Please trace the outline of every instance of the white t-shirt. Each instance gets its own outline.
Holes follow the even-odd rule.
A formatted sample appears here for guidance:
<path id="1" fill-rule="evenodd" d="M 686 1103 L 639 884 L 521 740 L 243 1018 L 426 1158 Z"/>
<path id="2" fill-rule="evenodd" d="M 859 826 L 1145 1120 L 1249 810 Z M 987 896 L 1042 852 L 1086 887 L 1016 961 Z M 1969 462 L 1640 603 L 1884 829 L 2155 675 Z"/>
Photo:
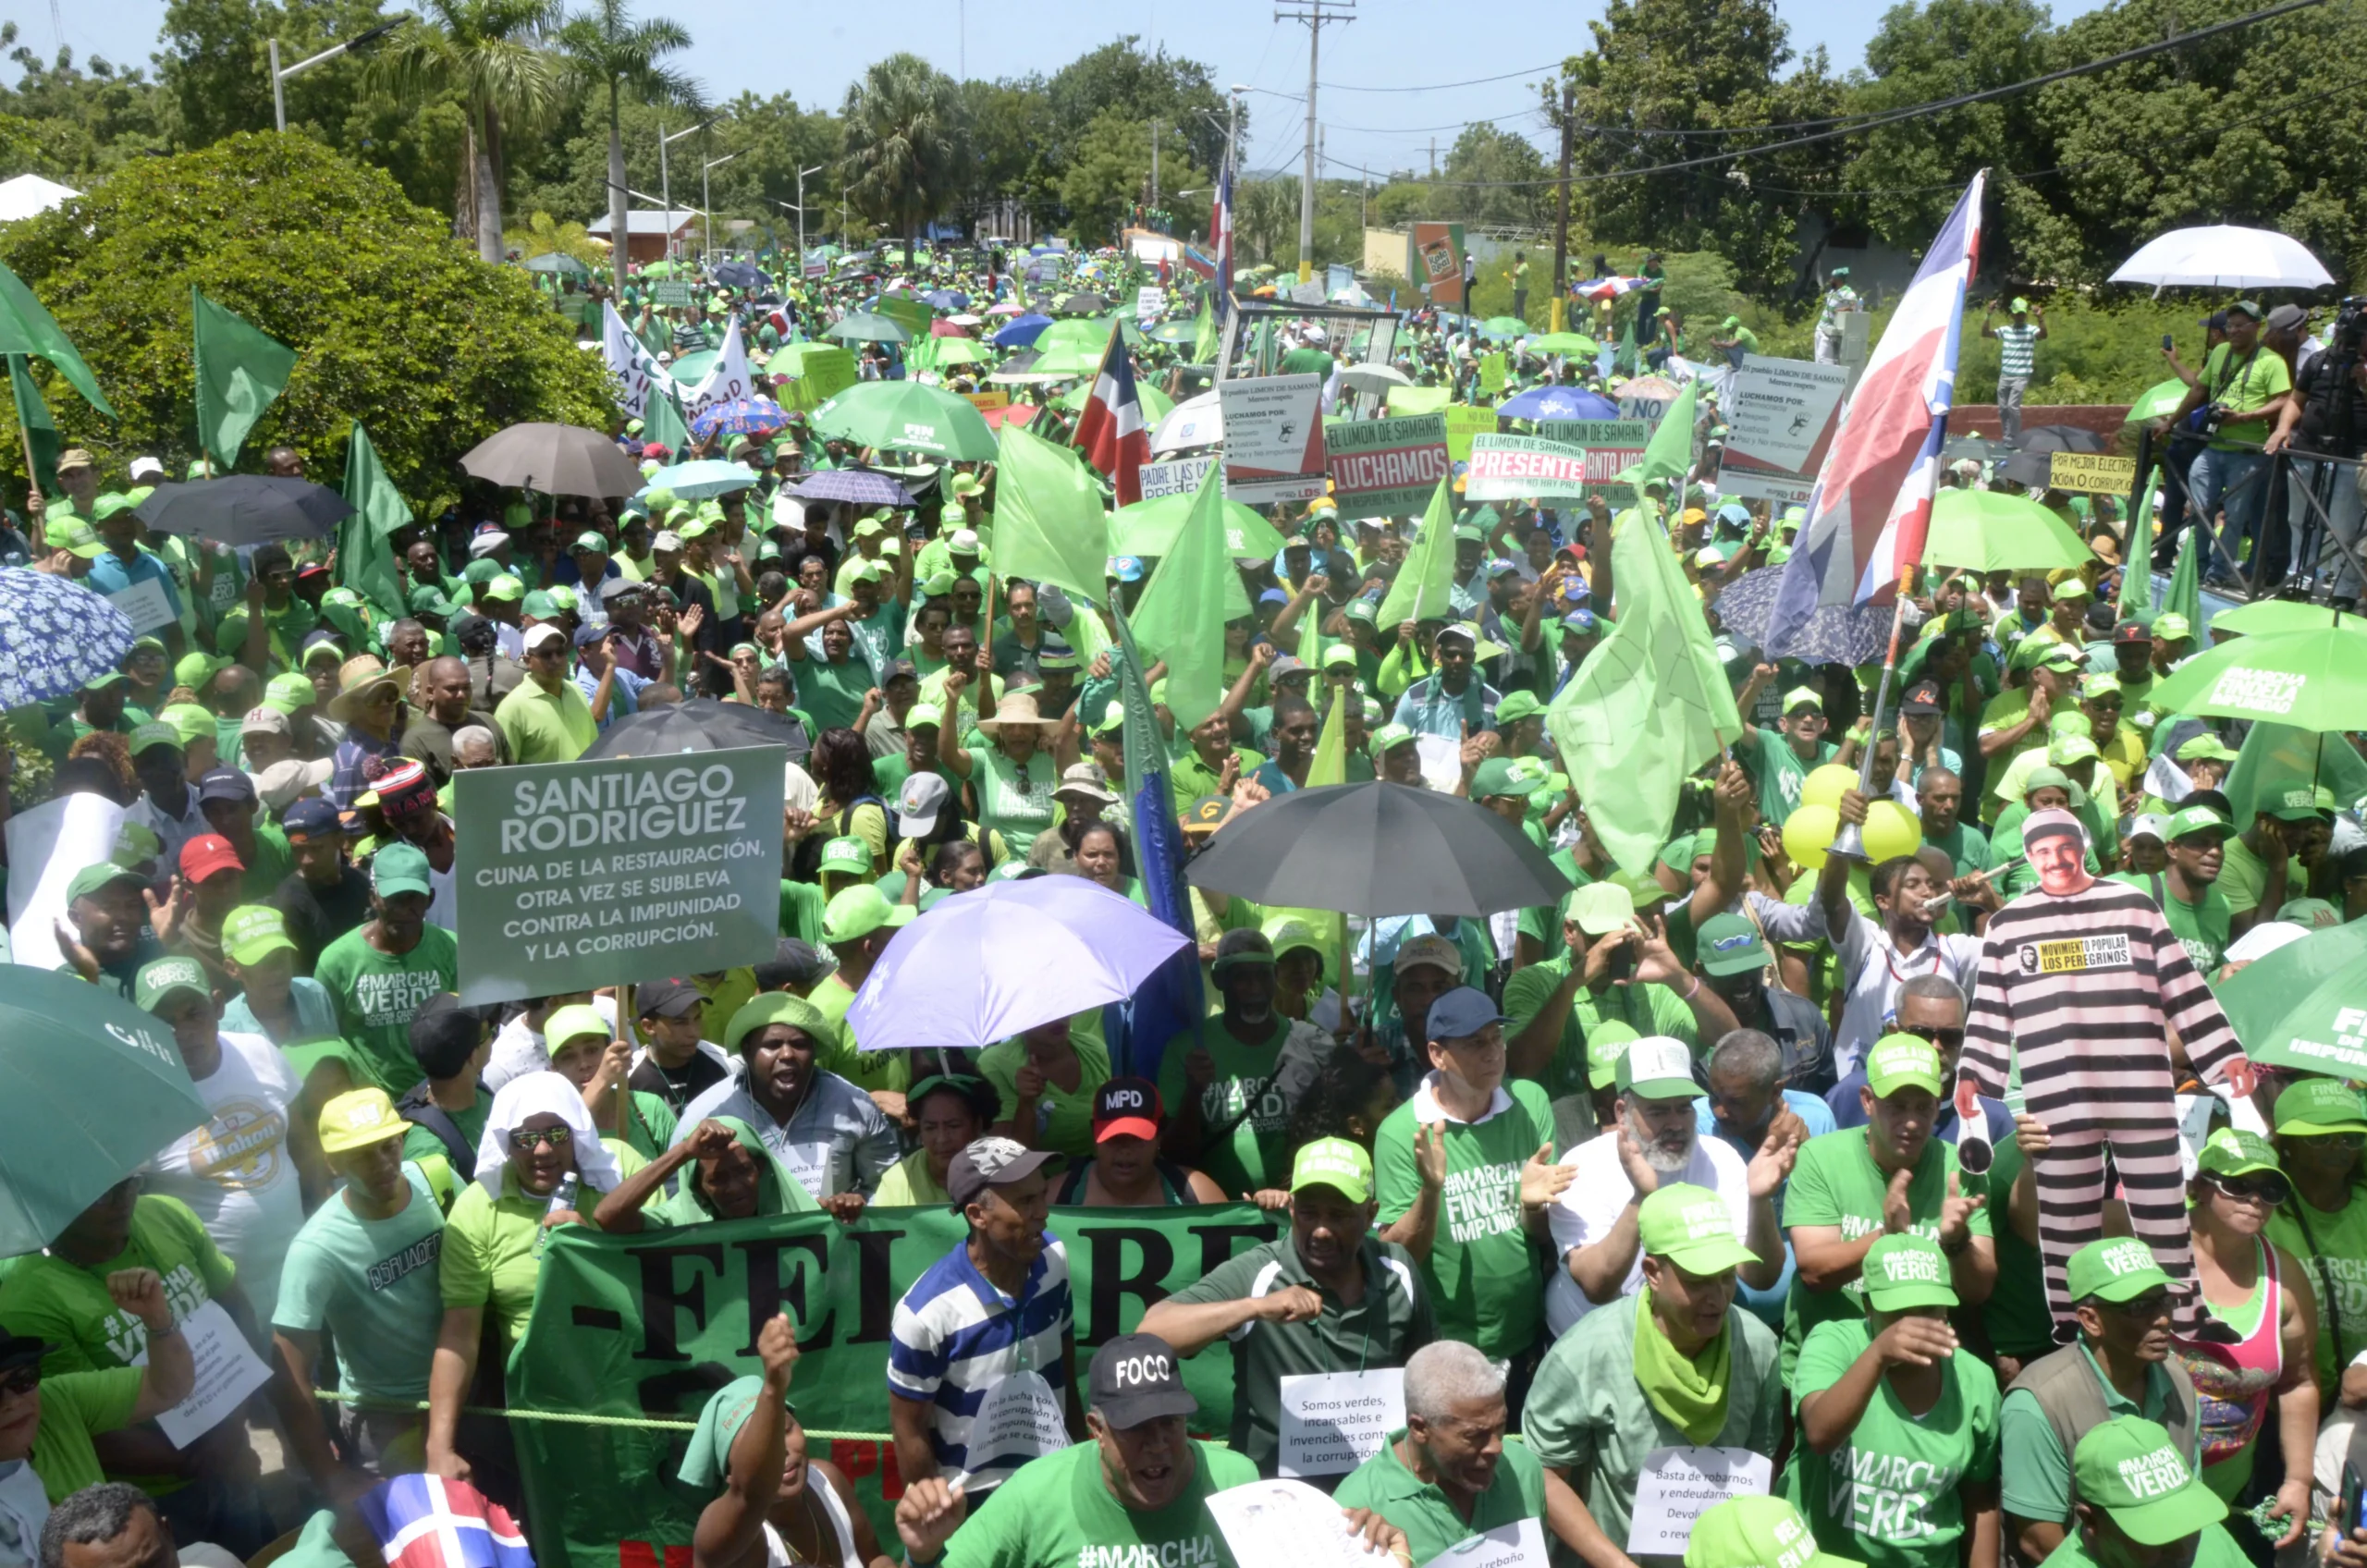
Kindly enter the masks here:
<path id="1" fill-rule="evenodd" d="M 1557 1338 L 1600 1304 L 1590 1302 L 1567 1272 L 1569 1254 L 1599 1241 L 1613 1229 L 1635 1190 L 1620 1161 L 1615 1130 L 1607 1130 L 1568 1150 L 1559 1162 L 1576 1170 L 1575 1179 L 1547 1212 L 1554 1247 L 1554 1262 L 1545 1297 L 1548 1329 Z M 1750 1225 L 1747 1167 L 1741 1157 L 1720 1139 L 1697 1135 L 1693 1157 L 1682 1171 L 1662 1177 L 1662 1183 L 1684 1182 L 1708 1188 L 1728 1202 L 1736 1241 L 1747 1243 Z M 1640 1248 L 1620 1290 L 1623 1301 L 1642 1290 Z"/>
<path id="2" fill-rule="evenodd" d="M 277 1048 L 262 1035 L 219 1033 L 221 1061 L 215 1072 L 193 1084 L 208 1111 L 207 1121 L 160 1152 L 153 1161 L 149 1188 L 188 1203 L 218 1247 L 229 1257 L 251 1303 L 276 1303 L 281 1262 L 305 1219 L 299 1178 L 288 1142 L 289 1121 L 301 1084 Z"/>

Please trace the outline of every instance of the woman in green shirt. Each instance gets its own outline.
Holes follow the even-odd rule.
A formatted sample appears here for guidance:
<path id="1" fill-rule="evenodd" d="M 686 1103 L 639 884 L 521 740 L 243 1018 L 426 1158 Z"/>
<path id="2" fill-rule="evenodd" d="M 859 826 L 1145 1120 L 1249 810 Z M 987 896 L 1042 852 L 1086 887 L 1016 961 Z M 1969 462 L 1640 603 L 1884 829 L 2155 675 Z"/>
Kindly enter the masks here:
<path id="1" fill-rule="evenodd" d="M 919 1146 L 889 1169 L 870 1202 L 872 1207 L 917 1207 L 950 1204 L 950 1194 L 946 1183 L 951 1159 L 972 1142 L 985 1135 L 999 1106 L 996 1089 L 983 1079 L 966 1075 L 932 1075 L 911 1087 L 906 1105 L 915 1125 Z"/>
<path id="2" fill-rule="evenodd" d="M 959 740 L 961 700 L 972 678 L 967 670 L 949 669 L 946 675 L 945 715 L 938 735 L 938 757 L 950 780 L 967 780 L 976 800 L 975 820 L 1001 836 L 1006 844 L 1032 844 L 1036 835 L 1054 824 L 1054 790 L 1064 767 L 1075 761 L 1075 724 L 1043 718 L 1030 692 L 1005 692 L 991 717 L 976 725 L 987 745 L 964 749 Z"/>
<path id="3" fill-rule="evenodd" d="M 632 1046 L 618 1038 L 604 1015 L 591 1006 L 579 1004 L 557 1009 L 546 1022 L 544 1035 L 549 1053 L 551 1069 L 578 1089 L 603 1136 L 619 1139 L 644 1159 L 656 1158 L 672 1144 L 677 1120 L 672 1108 L 660 1096 L 625 1086 L 632 1063 Z"/>
<path id="4" fill-rule="evenodd" d="M 1140 879 L 1124 874 L 1122 868 L 1121 849 L 1117 829 L 1110 823 L 1098 821 L 1085 826 L 1079 834 L 1073 854 L 1077 874 L 1147 908 L 1147 896 Z"/>
<path id="5" fill-rule="evenodd" d="M 2323 1409 L 2333 1410 L 2344 1368 L 2367 1347 L 2367 1175 L 2361 1172 L 2361 1147 L 2367 1145 L 2367 1101 L 2343 1083 L 2328 1077 L 2290 1078 L 2275 1105 L 2275 1138 L 2280 1168 L 2292 1182 L 2292 1194 L 2270 1215 L 2265 1236 L 2298 1259 L 2315 1301 L 2317 1331 L 2314 1366 Z"/>
<path id="6" fill-rule="evenodd" d="M 1110 1078 L 1110 1062 L 1101 1043 L 1072 1033 L 1072 1020 L 1062 1017 L 987 1048 L 978 1056 L 978 1069 L 1000 1094 L 999 1116 L 991 1133 L 1014 1139 L 1028 1148 L 1050 1150 L 1074 1159 L 1093 1153 L 1092 1117 L 1097 1091 Z"/>

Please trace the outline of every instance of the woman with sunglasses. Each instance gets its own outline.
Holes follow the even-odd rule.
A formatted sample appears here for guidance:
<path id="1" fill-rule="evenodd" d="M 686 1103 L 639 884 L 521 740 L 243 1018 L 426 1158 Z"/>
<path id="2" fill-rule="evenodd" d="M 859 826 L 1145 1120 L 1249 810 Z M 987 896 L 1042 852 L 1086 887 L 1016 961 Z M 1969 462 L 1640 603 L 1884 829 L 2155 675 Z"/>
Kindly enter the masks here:
<path id="1" fill-rule="evenodd" d="M 445 1314 L 431 1368 L 426 1454 L 428 1471 L 448 1478 L 469 1478 L 474 1466 L 489 1461 L 498 1474 L 476 1480 L 492 1496 L 517 1496 L 507 1432 L 499 1420 L 473 1420 L 464 1438 L 459 1413 L 463 1403 L 499 1404 L 503 1397 L 500 1369 L 531 1317 L 547 1228 L 565 1223 L 586 1223 L 599 1198 L 646 1162 L 622 1141 L 602 1140 L 578 1086 L 558 1072 L 539 1072 L 512 1079 L 493 1098 L 479 1143 L 474 1181 L 454 1204 L 447 1221 L 439 1267 Z M 486 1334 L 488 1309 L 498 1335 Z M 573 1179 L 572 1197 L 561 1190 Z"/>
<path id="2" fill-rule="evenodd" d="M 2274 1401 L 2287 1467 L 2269 1514 L 2289 1521 L 2275 1545 L 2287 1547 L 2300 1539 L 2308 1518 L 2319 1398 L 2312 1374 L 2313 1311 L 2300 1266 L 2285 1249 L 2264 1239 L 2269 1217 L 2289 1196 L 2290 1183 L 2276 1166 L 2275 1149 L 2257 1134 L 2224 1128 L 2213 1133 L 2200 1152 L 2197 1174 L 2188 1184 L 2195 1272 L 2204 1309 L 2195 1335 L 2174 1334 L 2173 1354 L 2190 1375 L 2197 1395 L 2202 1479 L 2223 1501 L 2232 1501 L 2250 1479 L 2260 1433 Z"/>
<path id="3" fill-rule="evenodd" d="M 2268 1237 L 2300 1260 L 2313 1292 L 2318 1332 L 2313 1366 L 2323 1409 L 2332 1411 L 2344 1368 L 2367 1347 L 2367 1173 L 2362 1173 L 2361 1149 L 2367 1146 L 2367 1105 L 2359 1093 L 2336 1080 L 2263 1067 L 2261 1076 L 2281 1078 L 2273 1114 L 2281 1169 L 2293 1184 L 2292 1196 L 2270 1217 Z"/>

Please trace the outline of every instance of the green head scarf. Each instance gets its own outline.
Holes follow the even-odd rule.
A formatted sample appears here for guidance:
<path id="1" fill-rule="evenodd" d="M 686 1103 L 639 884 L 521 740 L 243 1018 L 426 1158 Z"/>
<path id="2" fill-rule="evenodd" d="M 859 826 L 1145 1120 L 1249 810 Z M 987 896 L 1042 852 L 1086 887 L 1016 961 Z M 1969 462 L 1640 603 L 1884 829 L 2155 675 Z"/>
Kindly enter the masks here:
<path id="1" fill-rule="evenodd" d="M 700 1413 L 678 1475 L 680 1481 L 707 1494 L 717 1491 L 728 1478 L 730 1450 L 764 1395 L 764 1379 L 750 1374 L 735 1379 L 711 1396 Z M 794 1404 L 784 1400 L 785 1406 L 794 1415 Z"/>
<path id="2" fill-rule="evenodd" d="M 758 1185 L 756 1217 L 818 1211 L 819 1205 L 750 1125 L 736 1117 L 716 1117 L 756 1162 Z M 700 1224 L 720 1219 L 705 1189 L 701 1166 L 694 1160 L 686 1167 L 676 1191 L 650 1208 L 650 1217 L 668 1225 Z"/>

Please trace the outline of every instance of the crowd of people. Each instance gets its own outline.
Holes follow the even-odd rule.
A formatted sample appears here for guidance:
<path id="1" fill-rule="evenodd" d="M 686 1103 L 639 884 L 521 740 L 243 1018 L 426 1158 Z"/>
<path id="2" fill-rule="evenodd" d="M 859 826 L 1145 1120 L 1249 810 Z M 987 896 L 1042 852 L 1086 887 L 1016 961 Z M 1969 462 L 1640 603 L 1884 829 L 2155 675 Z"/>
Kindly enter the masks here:
<path id="1" fill-rule="evenodd" d="M 1205 1500 L 1285 1469 L 1304 1378 L 1358 1378 L 1403 1408 L 1378 1445 L 1316 1473 L 1364 1550 L 1423 1568 L 1482 1534 L 1534 1522 L 1540 1550 L 1595 1568 L 2226 1564 L 2367 1560 L 2345 1476 L 2367 1467 L 2367 1097 L 2343 1080 L 2247 1062 L 2214 988 L 2278 945 L 2367 915 L 2367 832 L 2316 777 L 2237 802 L 2223 788 L 2243 734 L 2148 699 L 2210 631 L 2174 613 L 2116 618 L 2117 562 L 2149 558 L 2111 510 L 2075 514 L 2100 558 L 2055 572 L 1921 573 L 1898 674 L 1773 656 L 1723 624 L 1721 589 L 1790 552 L 1800 512 L 1716 496 L 1713 412 L 1697 434 L 1697 475 L 1580 504 L 1459 505 L 1451 602 L 1380 625 L 1415 521 L 1345 515 L 1329 496 L 1269 508 L 1282 551 L 1238 564 L 1248 611 L 1225 620 L 1222 704 L 1188 728 L 1167 708 L 1157 666 L 1131 732 L 1117 628 L 1085 594 L 996 572 L 994 463 L 898 468 L 907 507 L 800 501 L 804 478 L 882 459 L 788 416 L 779 432 L 665 449 L 621 418 L 612 435 L 647 469 L 697 455 L 746 462 L 749 484 L 717 497 L 465 496 L 392 539 L 407 614 L 375 615 L 317 541 L 238 551 L 146 531 L 134 508 L 163 462 L 62 454 L 59 495 L 32 497 L 33 564 L 100 588 L 159 582 L 177 618 L 66 699 L 9 713 L 0 802 L 95 794 L 122 812 L 112 854 L 73 873 L 55 935 L 65 966 L 167 1032 L 208 1113 L 32 1253 L 0 1261 L 0 1567 L 288 1557 L 307 1568 L 370 1562 L 350 1507 L 378 1478 L 422 1471 L 522 1507 L 500 1375 L 530 1320 L 549 1230 L 630 1233 L 767 1217 L 950 1206 L 967 1237 L 901 1291 L 878 1411 L 901 1492 L 879 1513 L 806 1441 L 793 1408 L 796 1325 L 767 1324 L 744 1376 L 708 1400 L 675 1477 L 706 1499 L 689 1553 L 703 1568 L 1230 1564 Z M 1145 902 L 1140 827 L 1126 807 L 1129 732 L 1158 735 L 1187 855 L 1307 784 L 1321 734 L 1344 731 L 1347 778 L 1445 791 L 1501 818 L 1571 884 L 1559 901 L 1492 915 L 1360 918 L 1343 953 L 1302 914 L 1192 890 L 1208 1016 L 1159 1061 L 1119 1072 L 1097 1010 L 939 1060 L 867 1047 L 849 1011 L 901 928 L 992 879 L 1075 876 Z M 628 717 L 704 697 L 766 709 L 786 727 L 779 945 L 767 962 L 484 1006 L 459 1000 L 457 774 L 573 760 Z M 1724 658 L 1746 732 L 1692 780 L 1649 869 L 1618 864 L 1557 756 L 1547 717 L 1616 619 L 1610 534 L 1664 524 Z M 1082 1347 L 1056 1209 L 1233 1203 L 1267 1210 L 1280 1232 L 1149 1306 L 1133 1334 Z M 779 295 L 659 307 L 628 276 L 616 295 L 668 358 L 741 326 L 768 345 L 817 330 L 877 288 L 847 272 Z M 1833 809 L 1850 827 L 1890 801 L 1920 828 L 1907 852 L 1855 859 L 1785 832 L 1824 767 L 1866 767 Z M 269 1369 L 258 1396 L 177 1439 L 156 1419 L 190 1399 L 198 1327 L 246 1340 Z M 1405 363 L 1459 386 L 1468 328 L 1417 313 Z M 1703 1450 L 1745 1459 L 1728 1499 L 1664 1533 Z M 1230 1358 L 1231 1429 L 1201 1427 L 1181 1366 Z M 1018 287 L 999 256 L 938 257 L 933 281 L 996 300 Z M 1114 556 L 1107 595 L 1138 598 L 1147 563 Z M 1516 374 L 1584 381 L 1592 372 L 1515 351 Z M 1289 350 L 1339 368 L 1348 346 L 1306 332 Z"/>

